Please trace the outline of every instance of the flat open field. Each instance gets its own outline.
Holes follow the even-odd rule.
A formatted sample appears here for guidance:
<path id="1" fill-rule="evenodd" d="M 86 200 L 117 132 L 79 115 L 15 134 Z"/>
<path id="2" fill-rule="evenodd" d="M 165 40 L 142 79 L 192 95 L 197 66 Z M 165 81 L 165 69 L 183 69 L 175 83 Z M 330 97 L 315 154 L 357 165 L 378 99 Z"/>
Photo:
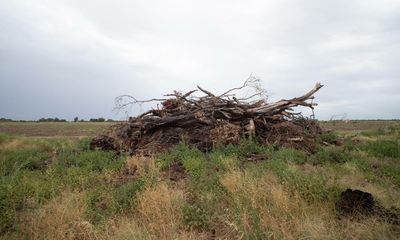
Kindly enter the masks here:
<path id="1" fill-rule="evenodd" d="M 336 131 L 349 134 L 354 133 L 359 133 L 363 131 L 372 131 L 387 128 L 391 126 L 400 126 L 400 120 L 352 120 L 348 121 L 323 121 L 321 122 L 321 126 L 326 129 L 330 129 Z"/>
<path id="2" fill-rule="evenodd" d="M 89 149 L 89 137 L 105 130 L 111 123 L 0 123 L 0 239 L 173 239 L 372 239 L 400 239 L 400 121 L 351 121 L 347 122 L 323 122 L 322 127 L 337 131 L 320 135 L 317 152 L 308 155 L 299 150 L 259 145 L 249 140 L 244 140 L 239 145 L 217 148 L 208 154 L 182 144 L 168 152 L 157 156 L 127 156 L 123 154 Z M 343 193 L 347 189 L 357 189 L 371 194 L 362 193 L 363 199 L 344 200 Z M 360 203 L 358 208 L 348 208 L 349 201 Z M 252 156 L 259 156 L 255 162 Z"/>
<path id="3" fill-rule="evenodd" d="M 40 123 L 32 122 L 0 122 L 0 132 L 12 135 L 16 135 L 28 137 L 74 137 L 93 136 L 100 133 L 106 129 L 110 125 L 116 123 L 98 122 L 52 122 L 48 123 L 44 122 Z"/>
<path id="4" fill-rule="evenodd" d="M 116 123 L 100 122 L 57 122 L 47 123 L 25 122 L 0 122 L 0 132 L 2 132 L 11 135 L 15 135 L 29 137 L 89 137 L 98 134 L 107 129 L 107 127 Z M 330 129 L 340 133 L 351 134 L 355 134 L 364 131 L 373 131 L 393 126 L 400 126 L 400 120 L 353 120 L 351 121 L 322 121 L 321 126 L 325 129 Z"/>

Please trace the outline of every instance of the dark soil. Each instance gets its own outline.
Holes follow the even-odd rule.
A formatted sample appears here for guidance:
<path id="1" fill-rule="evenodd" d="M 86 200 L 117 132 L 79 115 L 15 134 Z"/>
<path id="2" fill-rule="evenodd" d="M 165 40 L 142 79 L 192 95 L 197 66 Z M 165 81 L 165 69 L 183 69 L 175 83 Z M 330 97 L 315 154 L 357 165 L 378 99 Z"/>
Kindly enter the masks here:
<path id="1" fill-rule="evenodd" d="M 337 209 L 342 215 L 346 215 L 358 213 L 363 214 L 370 214 L 374 211 L 375 202 L 371 194 L 369 193 L 358 190 L 354 190 L 348 189 L 346 191 L 342 192 L 339 200 L 336 204 Z"/>
<path id="2" fill-rule="evenodd" d="M 336 208 L 338 212 L 341 217 L 349 217 L 353 219 L 360 219 L 364 216 L 376 216 L 382 220 L 396 225 L 400 225 L 400 209 L 394 208 L 390 208 L 388 209 L 383 207 L 373 198 L 372 194 L 358 190 L 347 189 L 346 191 L 342 192 L 340 197 L 336 204 Z"/>
<path id="3" fill-rule="evenodd" d="M 183 164 L 178 162 L 173 164 L 164 172 L 163 176 L 168 179 L 175 182 L 185 179 L 187 176 L 184 166 L 182 165 Z"/>

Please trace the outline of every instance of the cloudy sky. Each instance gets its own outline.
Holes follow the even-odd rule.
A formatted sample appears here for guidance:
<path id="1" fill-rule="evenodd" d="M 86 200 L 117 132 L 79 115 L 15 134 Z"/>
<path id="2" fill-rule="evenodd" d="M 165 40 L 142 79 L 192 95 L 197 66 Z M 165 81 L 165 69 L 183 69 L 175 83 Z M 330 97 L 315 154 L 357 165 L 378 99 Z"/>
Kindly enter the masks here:
<path id="1" fill-rule="evenodd" d="M 55 117 L 71 119 L 76 116 L 82 118 L 101 117 L 121 119 L 125 114 L 113 111 L 115 97 L 121 94 L 130 94 L 142 99 L 158 97 L 175 89 L 186 91 L 199 85 L 217 93 L 239 85 L 251 74 L 260 77 L 271 101 L 298 96 L 311 89 L 316 82 L 321 82 L 326 86 L 315 95 L 319 105 L 315 112 L 319 119 L 327 119 L 336 114 L 347 114 L 347 118 L 355 119 L 368 118 L 400 118 L 400 0 L 338 0 L 332 1 L 308 0 L 262 0 L 258 1 L 214 0 L 191 1 L 187 0 L 117 0 L 113 1 L 99 0 L 1 0 L 0 5 L 0 117 L 19 119 L 37 119 L 43 117 Z M 134 113 L 146 109 L 133 109 Z"/>

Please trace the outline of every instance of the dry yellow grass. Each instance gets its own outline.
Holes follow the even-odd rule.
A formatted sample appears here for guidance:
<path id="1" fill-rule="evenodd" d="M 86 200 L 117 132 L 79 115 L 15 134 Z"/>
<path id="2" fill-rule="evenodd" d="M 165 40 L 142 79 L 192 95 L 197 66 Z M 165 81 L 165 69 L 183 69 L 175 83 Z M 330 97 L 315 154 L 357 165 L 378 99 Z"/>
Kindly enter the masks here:
<path id="1" fill-rule="evenodd" d="M 125 166 L 125 170 L 132 173 L 135 173 L 135 175 L 139 175 L 141 176 L 149 172 L 150 171 L 156 171 L 158 170 L 156 165 L 155 162 L 154 158 L 141 156 L 130 156 L 126 161 Z"/>
<path id="2" fill-rule="evenodd" d="M 84 216 L 85 207 L 84 194 L 70 191 L 64 191 L 60 196 L 50 201 L 41 208 L 35 211 L 26 213 L 21 216 L 22 222 L 25 224 L 21 224 L 22 232 L 30 239 L 95 239 L 96 237 L 95 231 L 92 224 L 85 219 Z"/>
<path id="3" fill-rule="evenodd" d="M 185 200 L 184 191 L 177 189 L 168 187 L 168 185 L 164 183 L 159 183 L 157 186 L 146 189 L 139 197 L 139 204 L 137 209 L 139 213 L 138 218 L 149 232 L 158 239 L 203 239 L 205 235 L 194 232 L 188 232 L 181 226 L 182 222 L 182 213 L 181 209 Z"/>
<path id="4" fill-rule="evenodd" d="M 259 216 L 259 227 L 261 231 L 267 233 L 271 239 L 396 239 L 396 230 L 390 225 L 372 218 L 367 218 L 360 221 L 345 221 L 345 223 L 339 220 L 334 210 L 334 202 L 323 202 L 309 203 L 305 201 L 299 196 L 289 194 L 278 182 L 274 174 L 268 173 L 260 178 L 256 178 L 246 171 L 233 170 L 224 175 L 221 180 L 222 183 L 234 197 L 234 201 L 240 212 L 240 227 L 236 221 L 229 224 L 235 229 L 242 229 L 242 235 L 238 232 L 239 238 L 247 236 L 254 231 L 254 219 L 251 211 L 255 208 Z"/>
<path id="5" fill-rule="evenodd" d="M 164 239 L 171 239 L 175 233 L 179 232 L 179 226 L 182 219 L 182 215 L 180 210 L 184 200 L 184 195 L 182 190 L 176 190 L 170 189 L 165 183 L 161 183 L 156 186 L 145 190 L 139 197 L 139 201 L 138 210 L 140 214 L 140 219 L 145 222 L 149 230 L 153 233 Z"/>

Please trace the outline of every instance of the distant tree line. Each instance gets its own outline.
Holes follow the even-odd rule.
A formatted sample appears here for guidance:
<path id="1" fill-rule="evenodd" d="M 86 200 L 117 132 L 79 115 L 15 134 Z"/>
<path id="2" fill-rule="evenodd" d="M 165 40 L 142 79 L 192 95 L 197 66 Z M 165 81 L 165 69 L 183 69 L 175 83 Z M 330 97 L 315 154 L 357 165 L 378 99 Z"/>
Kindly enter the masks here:
<path id="1" fill-rule="evenodd" d="M 87 121 L 90 122 L 114 122 L 117 120 L 110 119 L 106 119 L 101 117 L 99 118 L 91 118 Z M 78 119 L 78 117 L 75 117 L 74 120 L 74 122 L 85 122 L 85 120 L 83 119 Z"/>
<path id="2" fill-rule="evenodd" d="M 36 121 L 39 122 L 66 122 L 68 121 L 64 119 L 60 119 L 56 117 L 57 118 L 41 118 L 38 120 Z"/>
<path id="3" fill-rule="evenodd" d="M 6 118 L 0 118 L 0 122 L 10 122 L 14 121 L 14 120 Z"/>

